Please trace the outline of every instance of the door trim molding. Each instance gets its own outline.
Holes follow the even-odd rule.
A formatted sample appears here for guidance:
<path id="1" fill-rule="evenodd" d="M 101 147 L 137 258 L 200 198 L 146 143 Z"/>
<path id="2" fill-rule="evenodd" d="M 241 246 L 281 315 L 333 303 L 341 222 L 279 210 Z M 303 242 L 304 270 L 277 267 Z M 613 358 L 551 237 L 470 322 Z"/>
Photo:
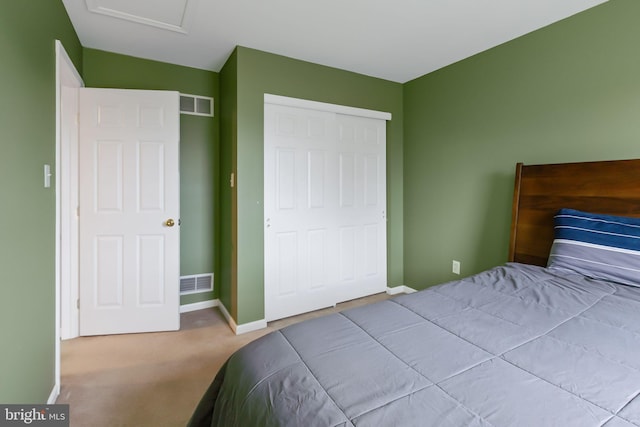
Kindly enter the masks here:
<path id="1" fill-rule="evenodd" d="M 333 113 L 355 116 L 376 119 L 386 120 L 388 121 L 392 119 L 391 113 L 348 106 L 327 103 L 283 96 L 264 93 L 264 103 L 308 109 L 323 111 Z"/>
<path id="2" fill-rule="evenodd" d="M 55 368 L 54 385 L 47 403 L 54 403 L 59 395 L 61 379 L 60 369 L 61 357 L 60 341 L 63 327 L 65 328 L 65 337 L 78 336 L 77 325 L 78 313 L 76 305 L 71 301 L 65 301 L 64 305 L 69 308 L 69 316 L 75 316 L 75 321 L 70 324 L 62 324 L 62 303 L 63 285 L 65 295 L 74 293 L 68 280 L 62 280 L 63 263 L 67 263 L 77 268 L 78 264 L 77 260 L 71 260 L 74 250 L 68 245 L 61 245 L 63 215 L 70 215 L 71 207 L 63 207 L 61 192 L 71 190 L 62 188 L 61 174 L 63 150 L 70 150 L 67 146 L 63 147 L 62 140 L 62 113 L 61 104 L 62 100 L 63 72 L 71 75 L 69 76 L 79 88 L 84 86 L 83 80 L 78 72 L 60 40 L 55 40 L 55 92 L 56 96 L 55 119 L 56 132 L 55 137 L 55 187 L 56 191 L 55 202 L 55 324 L 55 359 L 54 364 Z M 76 297 L 79 291 L 75 289 Z"/>

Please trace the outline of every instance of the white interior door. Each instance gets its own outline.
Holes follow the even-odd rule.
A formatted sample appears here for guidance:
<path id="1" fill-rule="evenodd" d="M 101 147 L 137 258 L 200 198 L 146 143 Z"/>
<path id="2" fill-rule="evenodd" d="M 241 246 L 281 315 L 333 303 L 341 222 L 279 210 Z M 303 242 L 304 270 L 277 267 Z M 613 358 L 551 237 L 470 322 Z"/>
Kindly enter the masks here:
<path id="1" fill-rule="evenodd" d="M 337 277 L 335 269 L 331 268 L 337 261 L 335 250 L 337 239 L 337 195 L 336 190 L 337 176 L 335 148 L 335 114 L 265 104 L 265 201 L 265 317 L 268 321 L 335 305 L 334 287 Z"/>
<path id="2" fill-rule="evenodd" d="M 269 321 L 334 305 L 339 302 L 384 291 L 386 287 L 386 178 L 385 155 L 386 148 L 385 121 L 345 115 L 312 109 L 270 104 L 265 104 L 264 208 L 265 212 L 265 319 Z"/>
<path id="3" fill-rule="evenodd" d="M 386 196 L 386 124 L 384 120 L 342 115 L 337 115 L 338 160 L 338 242 L 339 272 L 336 293 L 339 302 L 345 301 L 385 291 L 387 282 Z"/>
<path id="4" fill-rule="evenodd" d="M 175 330 L 179 328 L 179 98 L 178 92 L 83 88 L 80 92 L 79 159 L 80 249 L 80 335 L 90 335 Z"/>

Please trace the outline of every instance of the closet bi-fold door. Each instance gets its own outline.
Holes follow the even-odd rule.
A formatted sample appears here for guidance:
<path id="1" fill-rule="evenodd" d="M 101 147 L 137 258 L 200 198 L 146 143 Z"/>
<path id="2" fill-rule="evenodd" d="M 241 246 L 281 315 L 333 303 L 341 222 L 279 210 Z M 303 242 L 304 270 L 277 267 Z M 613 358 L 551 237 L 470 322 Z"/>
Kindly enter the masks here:
<path id="1" fill-rule="evenodd" d="M 386 146 L 385 121 L 310 109 L 270 104 L 265 104 L 264 220 L 265 264 L 265 319 L 269 321 L 335 305 L 340 302 L 384 291 L 386 287 L 386 165 L 385 154 Z"/>

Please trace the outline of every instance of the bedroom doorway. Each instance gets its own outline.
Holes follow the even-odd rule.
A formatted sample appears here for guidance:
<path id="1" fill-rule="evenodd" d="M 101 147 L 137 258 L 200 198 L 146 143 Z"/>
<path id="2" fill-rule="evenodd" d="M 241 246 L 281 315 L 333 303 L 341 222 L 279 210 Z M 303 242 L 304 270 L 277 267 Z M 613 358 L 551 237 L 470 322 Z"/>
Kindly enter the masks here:
<path id="1" fill-rule="evenodd" d="M 74 338 L 80 335 L 176 329 L 179 325 L 179 173 L 178 169 L 179 129 L 178 96 L 177 92 L 85 88 L 82 80 L 60 41 L 56 41 L 56 165 L 54 171 L 56 193 L 56 340 Z M 86 328 L 87 321 L 92 322 L 85 314 L 101 298 L 112 298 L 112 302 L 120 299 L 113 292 L 124 292 L 124 288 L 118 289 L 101 287 L 99 296 L 93 289 L 84 287 L 79 279 L 81 258 L 85 271 L 87 263 L 91 264 L 91 248 L 80 252 L 80 207 L 85 206 L 84 213 L 89 213 L 92 202 L 79 203 L 80 189 L 95 181 L 91 176 L 80 176 L 80 163 L 85 168 L 96 164 L 97 158 L 79 159 L 80 94 L 92 92 L 111 94 L 108 108 L 103 109 L 101 121 L 119 118 L 114 106 L 125 105 L 113 95 L 140 101 L 133 116 L 139 117 L 141 126 L 146 132 L 136 150 L 137 162 L 129 159 L 120 163 L 138 171 L 127 172 L 127 180 L 134 180 L 134 184 L 114 180 L 110 189 L 115 191 L 101 201 L 107 201 L 125 190 L 135 189 L 145 196 L 134 202 L 135 209 L 146 212 L 165 209 L 162 226 L 144 236 L 136 237 L 138 263 L 145 268 L 138 269 L 136 299 L 138 316 L 146 318 L 145 311 L 155 313 L 141 324 L 137 321 L 127 321 L 125 327 L 113 326 L 126 321 L 119 315 L 120 310 L 114 303 L 104 313 L 111 313 L 108 327 L 97 329 L 93 326 Z M 102 134 L 102 153 L 107 154 L 117 140 L 114 127 L 107 126 L 106 134 Z M 118 172 L 117 159 L 120 155 L 116 148 L 111 154 L 112 165 L 103 164 L 103 183 L 111 181 L 108 173 Z M 160 117 L 152 96 L 170 96 L 169 114 Z M 162 133 L 152 129 L 153 121 L 159 121 L 172 138 L 171 145 L 164 145 Z M 102 274 L 88 273 L 93 279 L 111 274 L 119 268 L 119 263 L 112 263 L 113 269 L 101 264 Z M 110 211 L 104 222 L 109 223 L 118 214 Z M 55 366 L 59 368 L 59 349 L 57 345 Z M 173 219 L 174 225 L 169 228 L 165 222 Z M 161 321 L 157 314 L 164 310 Z"/>
<path id="2" fill-rule="evenodd" d="M 74 338 L 80 336 L 79 323 L 80 314 L 79 305 L 80 286 L 79 281 L 79 181 L 79 93 L 84 83 L 61 42 L 56 39 L 55 50 L 56 136 L 56 146 L 55 167 L 52 173 L 55 183 L 56 204 L 55 213 L 56 217 L 55 280 L 55 384 L 47 403 L 54 403 L 60 391 L 61 340 Z M 170 316 L 176 316 L 179 322 L 178 277 L 166 286 L 170 294 L 176 296 L 170 298 L 171 306 L 175 305 L 175 315 L 172 307 Z M 179 268 L 179 254 L 169 260 Z M 50 178 L 47 174 L 48 170 L 45 164 L 45 188 Z M 179 242 L 174 242 L 174 246 L 179 252 Z M 177 161 L 178 155 L 174 153 L 173 161 Z M 179 116 L 176 112 L 175 119 L 179 124 Z M 173 179 L 179 181 L 177 174 Z"/>
<path id="3" fill-rule="evenodd" d="M 265 320 L 270 321 L 331 306 L 341 302 L 385 291 L 387 284 L 386 250 L 386 120 L 390 120 L 390 114 L 265 94 L 264 117 L 264 196 Z"/>

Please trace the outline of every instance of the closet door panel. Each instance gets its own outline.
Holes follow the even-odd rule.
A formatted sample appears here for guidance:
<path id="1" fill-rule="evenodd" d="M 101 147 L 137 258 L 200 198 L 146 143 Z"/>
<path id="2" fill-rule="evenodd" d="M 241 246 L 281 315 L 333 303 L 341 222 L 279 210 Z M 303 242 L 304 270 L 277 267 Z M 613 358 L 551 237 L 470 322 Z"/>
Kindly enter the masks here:
<path id="1" fill-rule="evenodd" d="M 386 287 L 386 222 L 384 215 L 386 196 L 384 121 L 344 115 L 324 111 L 265 103 L 264 142 L 264 195 L 265 319 L 269 321 L 331 306 L 339 302 L 384 291 Z"/>

